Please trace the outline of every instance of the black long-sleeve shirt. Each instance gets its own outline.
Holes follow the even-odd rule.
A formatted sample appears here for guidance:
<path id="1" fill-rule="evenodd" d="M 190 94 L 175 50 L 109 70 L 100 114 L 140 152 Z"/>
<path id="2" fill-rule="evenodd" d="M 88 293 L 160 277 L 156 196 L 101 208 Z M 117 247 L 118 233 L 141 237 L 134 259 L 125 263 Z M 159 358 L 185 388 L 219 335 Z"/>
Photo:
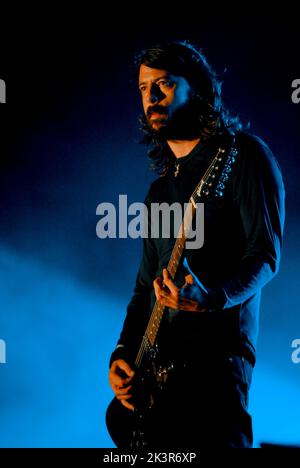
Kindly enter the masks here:
<path id="1" fill-rule="evenodd" d="M 159 335 L 162 352 L 173 357 L 190 359 L 204 353 L 213 353 L 217 350 L 244 352 L 255 362 L 255 349 L 257 340 L 261 289 L 278 271 L 284 221 L 284 187 L 280 170 L 277 162 L 267 145 L 257 137 L 242 132 L 235 138 L 238 155 L 223 197 L 205 200 L 204 209 L 204 246 L 197 250 L 186 250 L 186 256 L 193 272 L 209 291 L 209 302 L 213 313 L 193 313 L 167 309 Z M 153 281 L 167 267 L 176 238 L 147 238 L 143 240 L 143 255 L 132 299 L 128 305 L 126 317 L 118 344 L 122 345 L 112 355 L 111 362 L 122 355 L 134 360 L 155 301 Z M 198 144 L 190 154 L 178 160 L 180 167 L 178 176 L 174 178 L 174 168 L 152 183 L 145 200 L 150 213 L 151 203 L 187 203 L 191 195 L 220 146 L 220 140 L 216 138 Z M 181 265 L 177 277 L 180 283 L 188 272 Z"/>

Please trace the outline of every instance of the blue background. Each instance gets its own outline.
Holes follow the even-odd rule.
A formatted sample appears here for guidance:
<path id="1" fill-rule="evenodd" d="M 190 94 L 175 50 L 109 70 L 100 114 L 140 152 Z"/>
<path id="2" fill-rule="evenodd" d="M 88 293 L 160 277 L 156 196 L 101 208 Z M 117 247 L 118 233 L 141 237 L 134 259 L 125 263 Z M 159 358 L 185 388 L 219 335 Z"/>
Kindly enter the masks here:
<path id="1" fill-rule="evenodd" d="M 0 338 L 5 340 L 7 348 L 7 364 L 0 364 L 0 447 L 113 447 L 104 423 L 105 410 L 112 396 L 108 381 L 108 360 L 117 340 L 133 288 L 141 254 L 141 241 L 128 239 L 97 239 L 96 234 L 96 206 L 103 201 L 118 204 L 118 194 L 128 194 L 128 203 L 143 200 L 149 184 L 156 176 L 149 171 L 145 148 L 138 144 L 139 136 L 136 118 L 141 109 L 131 66 L 133 54 L 141 48 L 166 39 L 186 39 L 203 48 L 213 66 L 220 72 L 227 68 L 224 86 L 224 99 L 231 110 L 252 123 L 252 130 L 270 145 L 282 168 L 287 192 L 287 212 L 284 248 L 280 273 L 264 290 L 261 309 L 261 327 L 258 348 L 258 359 L 250 398 L 256 446 L 262 443 L 300 444 L 299 419 L 300 365 L 292 364 L 292 340 L 300 338 L 299 289 L 299 246 L 300 224 L 298 219 L 299 199 L 299 124 L 300 106 L 291 102 L 291 82 L 300 77 L 299 34 L 296 23 L 289 19 L 266 16 L 207 16 L 194 23 L 111 24 L 106 28 L 58 26 L 54 30 L 42 25 L 7 34 L 0 65 L 0 77 L 7 82 L 7 104 L 0 106 L 1 161 L 0 166 Z"/>

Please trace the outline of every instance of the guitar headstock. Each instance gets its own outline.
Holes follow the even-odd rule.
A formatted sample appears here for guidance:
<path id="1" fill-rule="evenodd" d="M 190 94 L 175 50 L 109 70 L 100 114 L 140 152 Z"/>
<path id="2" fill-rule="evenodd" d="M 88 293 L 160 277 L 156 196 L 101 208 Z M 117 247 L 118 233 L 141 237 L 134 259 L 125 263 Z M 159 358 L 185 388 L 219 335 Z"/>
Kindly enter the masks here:
<path id="1" fill-rule="evenodd" d="M 228 155 L 226 155 L 226 150 L 222 148 L 219 148 L 217 153 L 193 194 L 192 196 L 194 203 L 199 203 L 204 199 L 212 196 L 220 198 L 224 196 L 224 192 L 232 171 L 232 167 L 236 160 L 238 153 L 237 149 L 233 146 L 232 146 Z"/>

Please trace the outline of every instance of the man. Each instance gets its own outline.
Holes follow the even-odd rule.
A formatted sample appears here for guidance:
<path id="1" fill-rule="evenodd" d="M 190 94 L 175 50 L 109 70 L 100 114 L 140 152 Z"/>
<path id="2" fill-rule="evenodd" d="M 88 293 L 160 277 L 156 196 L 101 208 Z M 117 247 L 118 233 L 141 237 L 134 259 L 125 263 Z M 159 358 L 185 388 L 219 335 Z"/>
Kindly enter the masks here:
<path id="1" fill-rule="evenodd" d="M 237 151 L 236 160 L 229 170 L 220 197 L 208 197 L 205 203 L 205 236 L 203 248 L 196 250 L 186 249 L 175 279 L 167 269 L 176 235 L 168 239 L 147 237 L 144 241 L 143 256 L 133 296 L 128 306 L 126 317 L 117 347 L 111 356 L 109 379 L 116 397 L 113 406 L 125 415 L 134 414 L 139 405 L 141 375 L 134 364 L 155 300 L 165 308 L 157 340 L 162 361 L 174 363 L 175 372 L 171 373 L 164 390 L 153 406 L 147 436 L 147 447 L 181 448 L 186 447 L 252 447 L 252 422 L 247 410 L 249 391 L 255 359 L 261 289 L 278 271 L 284 219 L 284 189 L 280 169 L 269 148 L 260 139 L 245 132 L 238 120 L 231 118 L 224 108 L 221 97 L 221 87 L 216 75 L 201 52 L 186 43 L 171 43 L 144 51 L 137 59 L 138 79 L 144 113 L 141 123 L 146 142 L 152 145 L 149 155 L 160 177 L 152 183 L 145 200 L 147 207 L 151 208 L 151 203 L 186 203 L 220 147 L 228 154 L 233 146 Z M 119 446 L 130 446 L 130 437 L 119 442 L 118 436 L 126 432 L 123 422 L 126 418 L 117 420 L 113 429 L 114 439 Z M 108 423 L 112 416 L 112 405 L 107 414 Z"/>

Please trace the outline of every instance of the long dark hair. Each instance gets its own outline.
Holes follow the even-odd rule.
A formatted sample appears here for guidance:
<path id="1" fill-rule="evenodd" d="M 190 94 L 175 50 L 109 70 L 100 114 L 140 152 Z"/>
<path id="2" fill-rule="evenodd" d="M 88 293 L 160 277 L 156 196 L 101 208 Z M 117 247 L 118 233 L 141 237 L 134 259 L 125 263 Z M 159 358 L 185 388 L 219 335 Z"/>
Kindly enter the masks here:
<path id="1" fill-rule="evenodd" d="M 190 85 L 193 91 L 193 109 L 196 113 L 197 121 L 197 127 L 198 136 L 204 141 L 211 137 L 225 133 L 234 134 L 243 129 L 242 125 L 238 117 L 232 117 L 223 104 L 221 95 L 222 83 L 219 79 L 216 72 L 212 68 L 207 61 L 202 51 L 197 49 L 186 41 L 169 43 L 152 47 L 139 53 L 135 58 L 135 63 L 137 74 L 142 64 L 151 68 L 162 69 L 167 71 L 172 74 L 184 77 Z M 150 147 L 148 155 L 151 161 L 151 168 L 155 170 L 161 177 L 167 173 L 169 168 L 174 162 L 174 158 L 165 141 L 161 140 L 158 136 L 156 132 L 152 131 L 148 124 L 146 117 L 142 114 L 139 118 L 140 128 L 143 133 L 142 143 L 147 143 Z"/>

